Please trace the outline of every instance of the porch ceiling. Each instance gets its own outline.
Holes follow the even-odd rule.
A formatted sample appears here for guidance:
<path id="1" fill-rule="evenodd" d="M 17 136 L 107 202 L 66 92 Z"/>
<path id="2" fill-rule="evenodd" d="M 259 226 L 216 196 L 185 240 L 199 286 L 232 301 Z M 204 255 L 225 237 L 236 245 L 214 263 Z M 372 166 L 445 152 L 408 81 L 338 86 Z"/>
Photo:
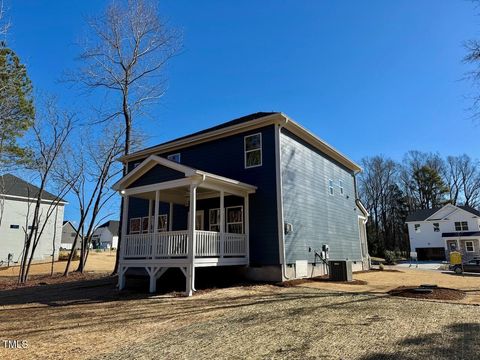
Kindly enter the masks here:
<path id="1" fill-rule="evenodd" d="M 185 205 L 189 202 L 189 186 L 181 186 L 177 188 L 166 189 L 159 191 L 159 201 L 164 202 L 171 202 L 176 204 Z M 219 197 L 219 191 L 216 191 L 201 187 L 201 184 L 197 189 L 197 198 L 198 200 L 210 198 Z M 151 191 L 142 192 L 131 195 L 133 197 L 150 200 L 155 200 L 156 196 L 156 189 Z M 225 195 L 236 195 L 230 193 L 227 191 L 225 191 Z"/>

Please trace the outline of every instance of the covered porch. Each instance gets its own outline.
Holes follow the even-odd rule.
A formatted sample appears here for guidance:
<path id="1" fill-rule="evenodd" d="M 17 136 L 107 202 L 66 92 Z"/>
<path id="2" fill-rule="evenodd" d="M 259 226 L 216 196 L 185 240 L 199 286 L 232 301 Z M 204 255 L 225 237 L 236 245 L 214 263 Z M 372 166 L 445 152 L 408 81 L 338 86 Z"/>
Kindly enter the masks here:
<path id="1" fill-rule="evenodd" d="M 256 187 L 216 175 L 194 169 L 157 156 L 150 156 L 114 186 L 123 195 L 123 204 L 119 272 L 119 288 L 123 289 L 125 285 L 125 274 L 129 268 L 144 268 L 150 277 L 150 292 L 156 292 L 156 282 L 169 268 L 176 267 L 182 270 L 186 279 L 186 294 L 190 296 L 195 289 L 195 267 L 249 265 L 249 194 L 254 193 Z M 176 179 L 150 183 L 145 185 L 138 180 L 152 172 L 161 173 L 166 168 L 182 174 Z M 137 216 L 133 202 L 141 202 L 144 216 Z"/>

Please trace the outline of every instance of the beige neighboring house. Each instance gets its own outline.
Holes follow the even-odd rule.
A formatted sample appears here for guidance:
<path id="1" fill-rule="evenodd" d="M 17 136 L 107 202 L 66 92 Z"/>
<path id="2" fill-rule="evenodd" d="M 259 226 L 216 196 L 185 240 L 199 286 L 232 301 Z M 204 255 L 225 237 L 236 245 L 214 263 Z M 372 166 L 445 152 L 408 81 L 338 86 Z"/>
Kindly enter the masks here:
<path id="1" fill-rule="evenodd" d="M 15 263 L 20 261 L 23 252 L 26 235 L 31 229 L 31 224 L 33 220 L 33 212 L 39 188 L 11 174 L 6 174 L 0 177 L 0 264 Z M 60 247 L 64 214 L 64 207 L 68 202 L 61 200 L 47 222 L 36 249 L 33 260 L 36 261 L 50 261 L 54 252 L 56 261 L 58 258 L 58 252 Z M 41 214 L 46 214 L 52 203 L 59 198 L 55 195 L 44 190 L 40 211 Z M 38 225 L 41 227 L 45 224 L 45 220 Z"/>
<path id="2" fill-rule="evenodd" d="M 119 220 L 110 220 L 99 226 L 95 230 L 92 236 L 92 242 L 93 248 L 98 249 L 117 249 L 118 245 L 119 224 Z"/>
<path id="3" fill-rule="evenodd" d="M 68 221 L 63 221 L 62 231 L 61 244 L 61 249 L 70 250 L 72 249 L 73 243 L 75 239 L 77 231 L 76 227 L 69 221 L 67 220 Z M 78 239 L 77 238 L 77 243 L 75 247 L 77 250 L 81 248 L 81 245 L 82 239 L 80 235 Z"/>

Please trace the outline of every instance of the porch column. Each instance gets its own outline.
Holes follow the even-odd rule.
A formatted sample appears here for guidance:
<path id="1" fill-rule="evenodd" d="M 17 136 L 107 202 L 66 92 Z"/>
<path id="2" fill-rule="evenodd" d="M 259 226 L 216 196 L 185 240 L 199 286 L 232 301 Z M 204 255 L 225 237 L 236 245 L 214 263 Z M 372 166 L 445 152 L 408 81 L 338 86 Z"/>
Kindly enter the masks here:
<path id="1" fill-rule="evenodd" d="M 190 204 L 189 215 L 188 244 L 188 253 L 190 264 L 187 268 L 187 281 L 186 292 L 187 296 L 191 296 L 193 291 L 195 290 L 195 268 L 194 264 L 195 260 L 196 240 L 196 193 L 198 185 L 194 183 L 190 185 Z"/>
<path id="2" fill-rule="evenodd" d="M 160 192 L 158 189 L 155 193 L 154 210 L 154 222 L 153 231 L 155 235 L 158 231 L 158 222 L 159 210 Z"/>
<path id="3" fill-rule="evenodd" d="M 171 231 L 172 231 L 173 227 L 173 204 L 171 201 L 169 204 L 169 209 L 168 226 L 168 230 Z"/>
<path id="4" fill-rule="evenodd" d="M 220 192 L 220 257 L 224 257 L 224 253 L 225 235 L 225 221 L 224 200 L 224 192 L 222 189 Z"/>
<path id="5" fill-rule="evenodd" d="M 249 194 L 247 193 L 244 198 L 244 215 L 245 231 L 244 229 L 245 237 L 245 251 L 248 264 L 249 262 Z"/>
<path id="6" fill-rule="evenodd" d="M 126 267 L 125 269 L 121 266 L 121 262 L 123 259 L 125 253 L 125 249 L 128 244 L 126 240 L 128 223 L 128 219 L 129 197 L 124 195 L 123 202 L 123 212 L 122 221 L 121 236 L 120 249 L 117 250 L 120 251 L 120 264 L 119 268 L 120 268 L 118 279 L 118 286 L 121 291 L 125 286 L 125 277 Z"/>
<path id="7" fill-rule="evenodd" d="M 150 198 L 149 200 L 148 217 L 148 231 L 150 234 L 152 227 L 153 229 L 151 221 L 152 223 L 152 208 L 153 204 L 151 203 L 153 202 Z"/>

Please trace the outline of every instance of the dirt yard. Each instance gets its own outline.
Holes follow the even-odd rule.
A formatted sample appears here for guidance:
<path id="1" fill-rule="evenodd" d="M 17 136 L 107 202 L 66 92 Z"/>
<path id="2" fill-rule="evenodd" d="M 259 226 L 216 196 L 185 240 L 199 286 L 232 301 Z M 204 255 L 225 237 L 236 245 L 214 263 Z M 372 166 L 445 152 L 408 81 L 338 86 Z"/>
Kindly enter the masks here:
<path id="1" fill-rule="evenodd" d="M 401 269 L 395 269 L 392 267 L 384 271 L 374 271 L 354 274 L 354 279 L 367 283 L 358 285 L 342 284 L 323 282 L 310 282 L 303 285 L 303 286 L 328 290 L 343 291 L 361 293 L 380 294 L 384 294 L 396 288 L 403 286 L 419 286 L 423 284 L 434 284 L 440 287 L 450 288 L 464 291 L 468 295 L 462 300 L 458 302 L 465 303 L 480 304 L 480 275 L 457 275 L 453 273 L 427 270 Z"/>
<path id="2" fill-rule="evenodd" d="M 76 359 L 239 359 L 243 358 L 296 359 L 316 358 L 335 359 L 476 359 L 480 350 L 480 306 L 398 298 L 383 294 L 389 286 L 380 286 L 381 281 L 388 283 L 389 276 L 405 281 L 432 282 L 432 272 L 408 273 L 368 273 L 355 275 L 371 282 L 366 285 L 333 285 L 332 289 L 319 288 L 306 284 L 293 287 L 280 287 L 272 285 L 258 285 L 203 291 L 190 298 L 162 295 L 151 296 L 137 290 L 119 293 L 114 286 L 115 278 L 104 278 L 0 291 L 0 321 L 3 325 L 0 340 L 13 339 L 28 341 L 27 349 L 6 349 L 0 346 L 0 359 L 72 359 L 73 354 Z M 335 290 L 358 286 L 371 286 L 371 293 L 358 289 L 354 292 L 340 292 Z"/>

